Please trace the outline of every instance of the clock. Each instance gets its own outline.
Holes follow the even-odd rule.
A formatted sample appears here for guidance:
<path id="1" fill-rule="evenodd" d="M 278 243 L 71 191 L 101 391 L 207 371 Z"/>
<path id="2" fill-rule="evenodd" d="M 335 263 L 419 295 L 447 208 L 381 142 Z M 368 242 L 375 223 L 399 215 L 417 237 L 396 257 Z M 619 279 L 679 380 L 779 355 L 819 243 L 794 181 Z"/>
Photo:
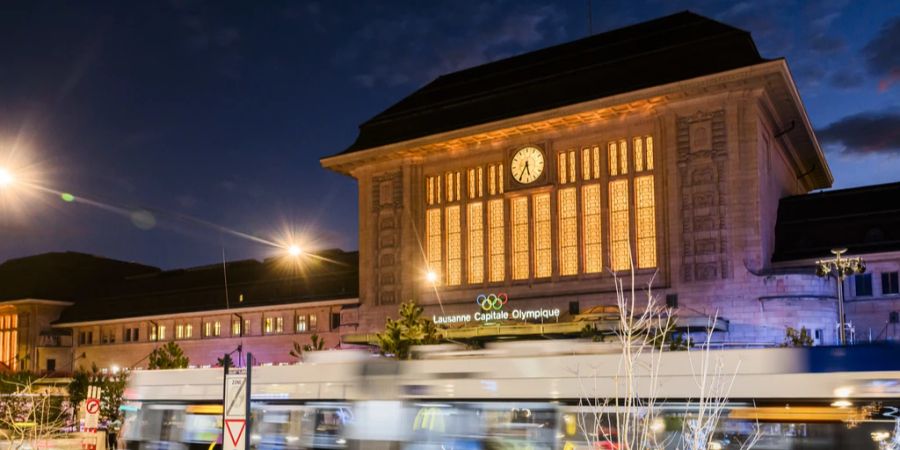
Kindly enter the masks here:
<path id="1" fill-rule="evenodd" d="M 545 164 L 542 151 L 536 147 L 532 146 L 526 146 L 516 152 L 511 161 L 510 168 L 512 177 L 520 184 L 528 184 L 533 182 L 539 178 L 543 172 Z"/>

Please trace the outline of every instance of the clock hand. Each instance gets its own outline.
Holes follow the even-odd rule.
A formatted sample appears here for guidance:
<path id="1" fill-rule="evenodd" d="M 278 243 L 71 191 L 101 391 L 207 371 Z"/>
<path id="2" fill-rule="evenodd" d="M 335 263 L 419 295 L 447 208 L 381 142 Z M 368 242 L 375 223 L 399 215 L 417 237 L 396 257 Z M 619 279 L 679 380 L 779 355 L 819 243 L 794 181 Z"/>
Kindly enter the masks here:
<path id="1" fill-rule="evenodd" d="M 528 168 L 527 161 L 522 171 L 520 173 L 519 178 L 523 178 L 522 177 L 527 169 Z"/>
<path id="2" fill-rule="evenodd" d="M 526 160 L 525 169 L 529 174 L 530 176 L 530 173 L 529 162 L 527 161 Z"/>

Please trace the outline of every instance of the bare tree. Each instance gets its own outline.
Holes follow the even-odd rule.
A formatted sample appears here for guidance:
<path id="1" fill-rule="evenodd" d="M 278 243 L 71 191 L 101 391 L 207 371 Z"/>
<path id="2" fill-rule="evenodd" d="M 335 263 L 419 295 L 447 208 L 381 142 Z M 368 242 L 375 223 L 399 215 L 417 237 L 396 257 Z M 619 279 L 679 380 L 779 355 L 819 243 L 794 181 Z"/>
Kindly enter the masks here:
<path id="1" fill-rule="evenodd" d="M 692 374 L 699 393 L 698 398 L 690 400 L 684 419 L 679 440 L 672 436 L 665 438 L 662 412 L 663 402 L 658 399 L 663 354 L 668 353 L 666 342 L 674 330 L 675 318 L 673 311 L 660 304 L 652 289 L 652 278 L 645 289 L 636 287 L 634 270 L 632 269 L 629 288 L 621 277 L 614 277 L 619 315 L 614 337 L 621 347 L 621 355 L 614 376 L 601 376 L 597 366 L 587 378 L 578 370 L 583 394 L 580 404 L 584 412 L 578 415 L 578 424 L 585 440 L 594 448 L 660 449 L 674 447 L 681 450 L 707 450 L 726 407 L 727 399 L 739 367 L 735 367 L 731 373 L 726 369 L 723 359 L 711 351 L 711 340 L 716 318 L 707 326 L 705 338 L 695 350 L 689 344 L 684 356 L 691 361 Z M 758 427 L 740 448 L 750 448 L 758 439 Z M 611 386 L 614 394 L 612 398 L 604 398 L 600 386 Z"/>
<path id="2" fill-rule="evenodd" d="M 0 441 L 4 442 L 7 448 L 14 450 L 24 448 L 38 448 L 46 445 L 47 440 L 60 436 L 68 418 L 68 412 L 64 407 L 62 398 L 45 389 L 39 387 L 40 379 L 28 374 L 17 374 L 2 377 L 3 391 L 0 395 Z"/>

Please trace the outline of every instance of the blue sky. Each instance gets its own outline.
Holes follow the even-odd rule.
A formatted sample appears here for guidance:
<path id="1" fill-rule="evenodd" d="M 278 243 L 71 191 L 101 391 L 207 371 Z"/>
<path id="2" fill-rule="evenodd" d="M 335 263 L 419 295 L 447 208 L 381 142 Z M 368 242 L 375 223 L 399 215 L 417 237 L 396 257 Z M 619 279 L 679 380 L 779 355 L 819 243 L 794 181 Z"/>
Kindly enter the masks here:
<path id="1" fill-rule="evenodd" d="M 180 0 L 167 2 L 69 2 L 11 1 L 0 6 L 0 162 L 23 165 L 46 186 L 98 201 L 99 207 L 79 202 L 67 203 L 50 194 L 20 193 L 0 200 L 0 260 L 42 252 L 72 250 L 167 267 L 206 264 L 220 259 L 224 247 L 228 259 L 271 256 L 275 248 L 229 233 L 228 229 L 274 241 L 291 231 L 311 237 L 310 247 L 357 248 L 356 185 L 351 179 L 321 169 L 318 160 L 351 144 L 361 123 L 440 74 L 586 36 L 588 31 L 587 1 L 540 2 L 527 0 L 443 1 L 211 2 Z M 883 1 L 592 1 L 592 30 L 599 32 L 687 9 L 751 31 L 763 57 L 786 57 L 830 162 L 837 188 L 900 181 L 900 2 Z"/>

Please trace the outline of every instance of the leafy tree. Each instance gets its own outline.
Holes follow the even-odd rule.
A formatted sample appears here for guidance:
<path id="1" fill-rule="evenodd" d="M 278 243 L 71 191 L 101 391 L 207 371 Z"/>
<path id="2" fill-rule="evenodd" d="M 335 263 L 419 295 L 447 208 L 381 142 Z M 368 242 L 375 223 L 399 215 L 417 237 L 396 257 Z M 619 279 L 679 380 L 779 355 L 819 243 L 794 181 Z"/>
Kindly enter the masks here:
<path id="1" fill-rule="evenodd" d="M 226 354 L 222 357 L 217 359 L 216 367 L 225 367 L 227 362 L 228 368 L 232 368 L 235 367 L 234 361 L 233 360 L 230 354 Z"/>
<path id="2" fill-rule="evenodd" d="M 92 363 L 91 370 L 79 370 L 75 372 L 68 386 L 70 404 L 78 405 L 86 399 L 88 387 L 92 385 L 100 387 L 102 397 L 100 415 L 101 421 L 106 421 L 111 424 L 122 421 L 120 408 L 128 378 L 128 372 L 124 370 L 114 373 L 102 373 L 96 365 Z"/>
<path id="3" fill-rule="evenodd" d="M 320 351 L 324 349 L 324 339 L 319 336 L 320 335 L 313 333 L 310 338 L 312 343 L 308 344 L 302 345 L 298 342 L 294 342 L 292 350 L 290 351 L 290 355 L 296 358 L 301 359 L 304 352 Z"/>
<path id="4" fill-rule="evenodd" d="M 409 301 L 400 305 L 399 312 L 399 318 L 395 320 L 387 318 L 384 332 L 376 334 L 377 341 L 380 351 L 384 355 L 392 355 L 399 359 L 411 359 L 411 346 L 418 345 L 437 344 L 440 340 L 440 333 L 436 325 L 426 318 L 422 317 L 423 309 L 413 301 Z"/>
<path id="5" fill-rule="evenodd" d="M 785 339 L 781 347 L 808 347 L 813 346 L 814 340 L 809 329 L 803 327 L 799 330 L 792 327 L 787 327 L 785 331 Z"/>
<path id="6" fill-rule="evenodd" d="M 188 368 L 189 359 L 178 344 L 174 342 L 169 342 L 159 347 L 158 347 L 151 352 L 148 358 L 149 359 L 148 368 L 151 370 Z"/>

